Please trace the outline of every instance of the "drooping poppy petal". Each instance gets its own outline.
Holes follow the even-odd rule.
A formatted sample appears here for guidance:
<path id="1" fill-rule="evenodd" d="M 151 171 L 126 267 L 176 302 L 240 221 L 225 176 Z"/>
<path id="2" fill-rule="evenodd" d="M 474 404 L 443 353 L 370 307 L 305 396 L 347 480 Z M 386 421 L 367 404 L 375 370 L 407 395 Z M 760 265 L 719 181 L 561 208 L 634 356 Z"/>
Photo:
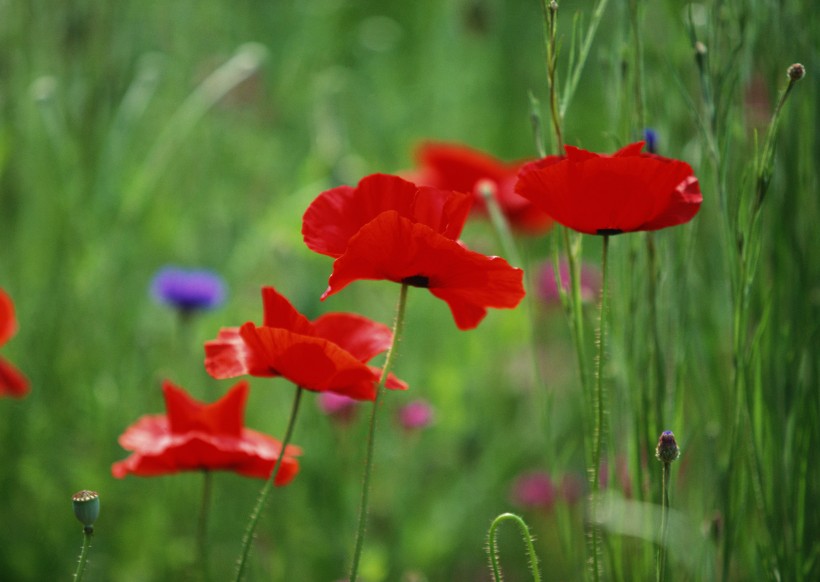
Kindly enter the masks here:
<path id="1" fill-rule="evenodd" d="M 511 267 L 504 259 L 482 255 L 469 250 L 456 242 L 441 236 L 425 225 L 414 223 L 392 211 L 383 213 L 360 230 L 350 241 L 344 255 L 337 259 L 323 299 L 339 291 L 352 282 L 361 279 L 379 280 L 384 279 L 428 288 L 432 294 L 447 301 L 459 329 L 470 329 L 476 327 L 484 317 L 488 307 L 512 308 L 516 306 L 524 296 L 522 271 Z"/>
<path id="2" fill-rule="evenodd" d="M 372 374 L 369 367 L 335 344 L 325 339 L 300 335 L 280 328 L 258 327 L 251 323 L 247 323 L 240 328 L 240 335 L 251 350 L 264 360 L 271 370 L 287 378 L 303 388 L 315 391 L 333 391 L 356 399 L 373 400 L 376 393 Z"/>
<path id="3" fill-rule="evenodd" d="M 416 157 L 419 168 L 416 178 L 418 183 L 441 189 L 472 193 L 474 197 L 473 210 L 477 213 L 487 215 L 487 207 L 480 188 L 488 187 L 495 198 L 501 211 L 513 229 L 530 234 L 542 233 L 552 225 L 552 218 L 525 198 L 516 193 L 514 188 L 517 175 L 525 161 L 506 163 L 477 150 L 457 144 L 433 142 L 425 142 L 416 150 Z"/>
<path id="4" fill-rule="evenodd" d="M 265 311 L 265 325 L 259 327 L 250 322 L 239 328 L 223 328 L 215 339 L 205 343 L 205 367 L 209 374 L 220 379 L 248 375 L 265 377 L 282 376 L 306 389 L 316 391 L 330 391 L 360 400 L 372 400 L 375 396 L 375 387 L 380 375 L 378 368 L 373 369 L 366 365 L 369 360 L 388 349 L 392 341 L 392 333 L 386 326 L 355 314 L 335 313 L 325 314 L 312 323 L 296 310 L 288 300 L 271 287 L 265 287 L 262 292 Z M 393 389 L 406 389 L 406 384 L 391 376 L 386 387 Z"/>
<path id="5" fill-rule="evenodd" d="M 589 234 L 612 234 L 644 230 L 655 230 L 684 223 L 692 219 L 699 209 L 702 199 L 698 184 L 690 166 L 684 162 L 650 154 L 640 154 L 643 141 L 627 146 L 609 157 L 566 145 L 564 157 L 551 156 L 523 166 L 515 190 L 550 214 L 558 222 L 577 231 Z"/>
<path id="6" fill-rule="evenodd" d="M 112 474 L 119 479 L 131 474 L 142 476 L 154 476 L 194 470 L 229 470 L 251 477 L 268 478 L 282 451 L 281 443 L 275 439 L 244 427 L 244 410 L 249 386 L 244 382 L 237 384 L 220 400 L 211 404 L 204 404 L 193 399 L 182 389 L 167 382 L 163 387 L 168 415 L 148 415 L 143 417 L 125 431 L 119 440 L 122 447 L 133 452 L 128 458 L 112 465 Z M 287 484 L 295 477 L 299 468 L 295 457 L 301 453 L 298 447 L 288 446 L 275 481 L 276 486 Z"/>
<path id="7" fill-rule="evenodd" d="M 18 398 L 25 396 L 30 388 L 27 378 L 10 363 L 0 357 L 0 397 L 7 396 Z M 17 332 L 17 323 L 12 299 L 0 288 L 0 346 L 6 343 Z"/>
<path id="8" fill-rule="evenodd" d="M 338 258 L 345 252 L 347 242 L 359 229 L 385 211 L 394 211 L 407 218 L 426 225 L 448 238 L 456 239 L 461 233 L 472 203 L 471 195 L 429 188 L 421 188 L 396 176 L 380 174 L 364 177 L 355 189 L 345 186 L 334 188 L 319 195 L 304 213 L 302 233 L 307 246 L 316 252 Z"/>
<path id="9" fill-rule="evenodd" d="M 329 340 L 342 348 L 361 362 L 366 362 L 389 349 L 392 342 L 392 333 L 389 327 L 359 315 L 346 313 L 329 313 L 321 316 L 313 322 L 317 336 Z"/>

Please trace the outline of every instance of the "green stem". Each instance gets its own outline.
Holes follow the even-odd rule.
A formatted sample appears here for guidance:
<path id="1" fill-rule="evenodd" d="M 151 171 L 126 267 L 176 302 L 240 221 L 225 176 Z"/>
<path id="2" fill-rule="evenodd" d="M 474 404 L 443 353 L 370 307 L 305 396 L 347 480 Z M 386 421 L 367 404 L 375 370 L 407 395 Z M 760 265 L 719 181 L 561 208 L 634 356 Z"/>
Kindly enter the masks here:
<path id="1" fill-rule="evenodd" d="M 377 415 L 380 399 L 397 351 L 397 346 L 403 329 L 408 290 L 408 284 L 402 283 L 396 317 L 394 322 L 392 343 L 388 351 L 379 383 L 376 389 L 376 396 L 372 406 L 366 453 L 365 467 L 361 497 L 357 534 L 351 568 L 349 582 L 355 582 L 358 575 L 359 564 L 364 541 L 367 518 L 370 484 L 373 461 L 374 446 L 377 424 Z"/>
<path id="2" fill-rule="evenodd" d="M 608 259 L 609 235 L 603 235 L 602 266 L 602 285 L 599 316 L 599 323 L 596 335 L 597 343 L 597 349 L 595 379 L 595 388 L 593 396 L 595 423 L 592 457 L 592 502 L 591 506 L 592 516 L 591 536 L 592 556 L 591 564 L 592 570 L 592 579 L 597 582 L 601 574 L 600 553 L 602 538 L 601 530 L 597 515 L 600 472 L 606 433 L 606 393 L 603 380 L 603 365 L 605 357 L 605 353 L 608 283 Z"/>
<path id="3" fill-rule="evenodd" d="M 206 582 L 209 578 L 208 555 L 209 557 L 207 534 L 208 515 L 212 496 L 213 473 L 206 469 L 203 472 L 203 490 L 197 532 L 197 544 L 202 580 Z"/>
<path id="4" fill-rule="evenodd" d="M 244 536 L 242 549 L 237 563 L 236 582 L 240 582 L 244 573 L 250 548 L 258 522 L 269 495 L 275 483 L 275 479 L 286 454 L 287 447 L 290 442 L 295 424 L 303 391 L 302 386 L 297 386 L 290 416 L 280 452 L 270 476 L 261 490 L 255 507 L 252 513 Z"/>
<path id="5" fill-rule="evenodd" d="M 657 582 L 663 582 L 665 577 L 666 563 L 666 557 L 668 541 L 668 531 L 669 509 L 670 505 L 669 500 L 669 486 L 671 463 L 662 462 L 662 502 L 661 525 L 661 536 L 658 554 L 656 577 Z"/>
<path id="6" fill-rule="evenodd" d="M 664 425 L 663 413 L 664 409 L 666 384 L 664 356 L 661 347 L 657 300 L 657 285 L 659 277 L 657 255 L 654 236 L 653 232 L 646 232 L 646 244 L 648 260 L 648 295 L 650 318 L 650 329 L 652 338 L 651 347 L 651 359 L 654 366 L 655 375 L 654 376 L 655 390 L 654 394 L 655 424 L 649 434 L 653 434 Z"/>
<path id="7" fill-rule="evenodd" d="M 553 129 L 555 134 L 555 150 L 560 156 L 564 150 L 560 109 L 559 107 L 556 77 L 557 61 L 556 33 L 557 23 L 558 4 L 554 1 L 543 0 L 543 6 L 545 14 L 545 26 L 547 61 L 547 73 L 549 92 L 549 104 Z"/>
<path id="8" fill-rule="evenodd" d="M 495 518 L 490 527 L 488 535 L 488 551 L 494 582 L 499 582 L 503 579 L 501 573 L 500 566 L 498 560 L 498 552 L 496 536 L 497 530 L 501 523 L 505 521 L 513 521 L 518 525 L 521 532 L 528 551 L 528 561 L 533 577 L 534 582 L 540 582 L 541 578 L 538 566 L 538 559 L 533 542 L 534 540 L 526 523 L 520 516 L 510 513 L 504 513 Z"/>
<path id="9" fill-rule="evenodd" d="M 84 537 L 83 544 L 79 558 L 77 568 L 74 575 L 74 582 L 80 582 L 83 577 L 88 557 L 88 553 L 90 548 L 91 538 L 94 529 L 90 526 L 83 529 Z"/>

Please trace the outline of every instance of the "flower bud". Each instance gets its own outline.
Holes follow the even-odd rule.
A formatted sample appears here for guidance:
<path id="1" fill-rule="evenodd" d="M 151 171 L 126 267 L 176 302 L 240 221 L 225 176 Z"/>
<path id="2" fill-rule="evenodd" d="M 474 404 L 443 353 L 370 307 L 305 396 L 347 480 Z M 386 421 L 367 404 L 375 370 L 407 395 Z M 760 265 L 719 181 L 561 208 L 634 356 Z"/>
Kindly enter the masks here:
<path id="1" fill-rule="evenodd" d="M 792 82 L 797 81 L 801 79 L 805 76 L 805 67 L 799 63 L 795 63 L 788 68 L 787 73 L 789 77 Z"/>
<path id="2" fill-rule="evenodd" d="M 93 533 L 93 525 L 99 515 L 100 504 L 99 500 L 99 496 L 97 492 L 88 490 L 81 490 L 73 495 L 72 499 L 75 516 L 84 526 L 85 533 Z"/>
<path id="3" fill-rule="evenodd" d="M 674 434 L 670 431 L 664 431 L 660 436 L 656 450 L 656 458 L 663 463 L 670 463 L 678 458 L 680 454 L 680 450 L 675 439 Z"/>

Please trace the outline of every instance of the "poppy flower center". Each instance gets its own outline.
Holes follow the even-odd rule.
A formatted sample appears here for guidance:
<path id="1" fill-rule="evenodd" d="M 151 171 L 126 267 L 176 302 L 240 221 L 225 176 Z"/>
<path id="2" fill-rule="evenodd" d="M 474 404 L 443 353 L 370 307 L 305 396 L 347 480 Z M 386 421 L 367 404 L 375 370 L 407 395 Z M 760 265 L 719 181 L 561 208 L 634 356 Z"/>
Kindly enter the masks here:
<path id="1" fill-rule="evenodd" d="M 428 288 L 430 282 L 429 277 L 422 275 L 413 275 L 415 276 L 406 277 L 400 281 L 401 283 L 412 286 L 423 288 Z"/>
<path id="2" fill-rule="evenodd" d="M 614 228 L 612 229 L 598 229 L 596 232 L 597 235 L 615 235 L 620 234 L 624 232 L 622 229 L 618 229 Z"/>

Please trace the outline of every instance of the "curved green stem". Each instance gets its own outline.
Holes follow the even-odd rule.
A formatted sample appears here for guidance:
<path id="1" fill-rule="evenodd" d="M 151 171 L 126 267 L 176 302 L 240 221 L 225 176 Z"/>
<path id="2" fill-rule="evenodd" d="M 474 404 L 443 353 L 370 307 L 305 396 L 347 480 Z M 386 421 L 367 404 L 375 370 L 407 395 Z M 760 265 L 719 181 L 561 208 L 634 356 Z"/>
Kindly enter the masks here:
<path id="1" fill-rule="evenodd" d="M 209 579 L 207 527 L 208 523 L 208 516 L 212 495 L 213 475 L 211 471 L 205 469 L 203 472 L 203 490 L 197 532 L 197 546 L 202 577 L 202 580 L 205 582 Z"/>
<path id="2" fill-rule="evenodd" d="M 365 467 L 361 497 L 357 534 L 350 575 L 349 582 L 356 582 L 361 554 L 364 540 L 367 518 L 370 485 L 373 461 L 374 446 L 377 423 L 377 415 L 380 399 L 396 354 L 398 342 L 403 328 L 408 289 L 408 284 L 402 284 L 393 329 L 393 336 L 392 343 L 388 351 L 379 383 L 376 389 L 376 395 L 371 412 L 366 453 Z"/>
<path id="3" fill-rule="evenodd" d="M 498 551 L 496 537 L 497 530 L 501 523 L 505 521 L 512 521 L 516 523 L 522 533 L 524 541 L 527 547 L 529 564 L 533 577 L 534 582 L 540 582 L 541 579 L 538 567 L 538 558 L 535 550 L 533 538 L 526 523 L 520 516 L 510 513 L 504 513 L 495 518 L 490 527 L 488 534 L 488 545 L 487 549 L 490 559 L 494 582 L 499 582 L 503 579 L 498 560 Z"/>
<path id="4" fill-rule="evenodd" d="M 93 532 L 93 528 L 89 526 L 84 528 L 84 538 L 81 553 L 78 559 L 78 564 L 73 578 L 74 582 L 80 582 L 83 577 L 88 557 L 88 553 L 90 548 L 91 537 Z"/>
<path id="5" fill-rule="evenodd" d="M 268 497 L 274 485 L 279 469 L 286 454 L 287 447 L 290 442 L 297 417 L 302 394 L 304 390 L 297 385 L 290 417 L 280 452 L 270 476 L 261 490 L 257 503 L 252 513 L 244 536 L 242 549 L 237 563 L 236 582 L 240 582 L 244 573 L 250 548 L 258 522 Z"/>
<path id="6" fill-rule="evenodd" d="M 591 507 L 592 515 L 591 540 L 592 558 L 591 562 L 592 572 L 592 580 L 598 581 L 601 573 L 600 552 L 602 543 L 600 526 L 598 522 L 597 511 L 601 462 L 606 441 L 606 393 L 603 378 L 603 366 L 605 355 L 608 284 L 608 259 L 609 235 L 603 235 L 602 266 L 602 283 L 599 324 L 597 331 L 597 348 L 595 382 L 595 388 L 593 396 L 595 421 L 595 425 L 592 458 L 593 462 L 591 487 L 592 491 L 592 502 Z"/>

